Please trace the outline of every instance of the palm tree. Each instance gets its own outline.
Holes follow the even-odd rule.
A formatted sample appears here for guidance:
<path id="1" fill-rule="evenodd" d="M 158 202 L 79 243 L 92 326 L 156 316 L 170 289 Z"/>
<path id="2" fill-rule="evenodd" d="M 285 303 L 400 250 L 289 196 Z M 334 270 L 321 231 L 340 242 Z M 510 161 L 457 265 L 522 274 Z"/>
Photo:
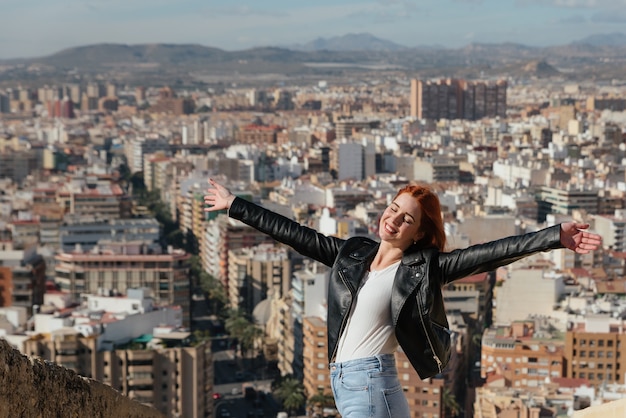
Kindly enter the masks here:
<path id="1" fill-rule="evenodd" d="M 199 274 L 199 280 L 200 286 L 204 292 L 206 292 L 209 302 L 212 307 L 212 313 L 217 314 L 224 311 L 219 307 L 227 306 L 228 301 L 224 287 L 216 278 L 205 271 L 201 271 Z"/>
<path id="2" fill-rule="evenodd" d="M 205 293 L 212 307 L 212 313 L 216 314 L 221 311 L 220 307 L 226 305 L 228 301 L 224 287 L 215 277 L 209 274 L 203 269 L 199 255 L 193 255 L 190 259 L 190 272 L 192 284 L 195 286 L 199 286 Z"/>
<path id="3" fill-rule="evenodd" d="M 244 358 L 248 351 L 254 347 L 257 340 L 264 336 L 264 331 L 245 317 L 245 316 L 241 310 L 231 310 L 228 317 L 225 322 L 225 328 L 231 337 L 236 338 L 240 345 L 241 356 Z"/>
<path id="4" fill-rule="evenodd" d="M 278 386 L 274 391 L 274 396 L 282 402 L 283 406 L 287 411 L 291 415 L 305 405 L 306 400 L 304 393 L 304 387 L 300 381 L 292 377 L 285 377 L 278 385 Z"/>
<path id="5" fill-rule="evenodd" d="M 449 388 L 444 388 L 442 395 L 442 402 L 446 412 L 446 416 L 453 416 L 453 417 L 458 416 L 461 409 L 456 399 L 455 395 L 451 392 Z M 448 414 L 449 411 L 449 415 Z"/>
<path id="6" fill-rule="evenodd" d="M 317 391 L 319 392 L 309 398 L 307 402 L 309 406 L 313 411 L 315 416 L 322 416 L 321 412 L 324 408 L 331 407 L 335 408 L 335 403 L 334 398 L 331 394 L 325 393 L 321 390 Z"/>

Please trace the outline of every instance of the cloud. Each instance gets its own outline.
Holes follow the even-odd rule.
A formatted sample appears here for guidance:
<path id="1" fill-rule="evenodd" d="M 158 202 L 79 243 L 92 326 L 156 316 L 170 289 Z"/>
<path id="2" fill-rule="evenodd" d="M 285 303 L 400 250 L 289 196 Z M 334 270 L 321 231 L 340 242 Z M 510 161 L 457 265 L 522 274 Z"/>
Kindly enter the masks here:
<path id="1" fill-rule="evenodd" d="M 622 7 L 626 6 L 626 0 L 516 0 L 516 3 L 523 5 L 535 4 L 543 6 L 552 6 L 560 8 L 587 9 L 595 9 L 599 10 L 606 9 L 619 9 Z"/>
<path id="2" fill-rule="evenodd" d="M 619 10 L 611 12 L 602 12 L 592 15 L 591 20 L 597 23 L 611 23 L 611 24 L 615 23 L 619 24 L 626 23 L 626 12 L 622 10 Z"/>
<path id="3" fill-rule="evenodd" d="M 587 20 L 584 16 L 576 14 L 577 15 L 572 15 L 558 20 L 557 23 L 568 24 L 582 24 L 587 22 Z"/>
<path id="4" fill-rule="evenodd" d="M 205 8 L 204 12 L 214 16 L 246 17 L 250 16 L 267 17 L 286 17 L 290 14 L 283 11 L 265 10 L 250 7 L 246 5 L 238 5 L 240 6 L 222 7 L 206 9 Z"/>
<path id="5" fill-rule="evenodd" d="M 400 20 L 411 19 L 416 17 L 425 15 L 426 11 L 420 8 L 417 2 L 405 0 L 376 0 L 376 3 L 366 3 L 359 7 L 358 11 L 352 13 L 346 17 L 357 19 L 361 19 L 368 22 L 376 24 L 381 24 L 394 22 Z"/>

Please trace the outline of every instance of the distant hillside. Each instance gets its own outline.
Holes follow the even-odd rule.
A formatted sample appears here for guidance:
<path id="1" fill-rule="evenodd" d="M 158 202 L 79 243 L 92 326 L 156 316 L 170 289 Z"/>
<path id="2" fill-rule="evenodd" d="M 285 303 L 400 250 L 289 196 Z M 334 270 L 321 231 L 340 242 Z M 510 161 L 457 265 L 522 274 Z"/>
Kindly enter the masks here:
<path id="1" fill-rule="evenodd" d="M 521 70 L 528 75 L 535 76 L 540 78 L 549 77 L 560 75 L 560 72 L 543 60 L 533 61 L 523 66 Z"/>
<path id="2" fill-rule="evenodd" d="M 331 51 L 397 51 L 407 49 L 407 47 L 393 42 L 376 37 L 368 33 L 360 33 L 356 34 L 349 34 L 328 38 L 319 38 L 304 44 L 298 44 L 286 47 L 290 49 L 305 51 L 320 51 L 324 50 Z"/>
<path id="3" fill-rule="evenodd" d="M 325 39 L 320 38 L 294 49 L 283 47 L 262 47 L 233 51 L 193 44 L 143 44 L 139 45 L 107 44 L 89 45 L 66 49 L 48 56 L 28 59 L 0 61 L 0 82 L 12 85 L 15 81 L 38 80 L 42 83 L 76 80 L 77 75 L 88 77 L 97 76 L 111 79 L 161 84 L 173 80 L 178 84 L 190 84 L 233 80 L 239 83 L 244 79 L 265 80 L 270 84 L 272 80 L 303 79 L 310 77 L 342 77 L 349 74 L 377 71 L 401 71 L 410 76 L 429 77 L 556 77 L 577 80 L 592 78 L 598 80 L 624 79 L 626 66 L 626 41 L 622 44 L 623 34 L 600 35 L 586 38 L 578 42 L 560 46 L 536 47 L 512 43 L 489 44 L 474 43 L 455 49 L 431 46 L 406 47 L 363 33 Z"/>
<path id="4" fill-rule="evenodd" d="M 626 34 L 617 32 L 607 34 L 600 34 L 592 35 L 577 41 L 576 41 L 571 44 L 578 45 L 603 46 L 626 46 Z"/>

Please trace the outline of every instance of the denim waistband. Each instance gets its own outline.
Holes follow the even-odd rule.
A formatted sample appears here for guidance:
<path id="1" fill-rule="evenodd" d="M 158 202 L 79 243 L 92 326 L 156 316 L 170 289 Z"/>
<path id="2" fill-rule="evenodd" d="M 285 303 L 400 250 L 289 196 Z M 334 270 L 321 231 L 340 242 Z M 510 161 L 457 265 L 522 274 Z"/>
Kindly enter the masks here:
<path id="1" fill-rule="evenodd" d="M 373 356 L 359 359 L 350 360 L 343 362 L 334 362 L 329 364 L 329 369 L 332 370 L 367 370 L 375 368 L 379 368 L 381 370 L 395 370 L 396 367 L 394 354 L 381 354 Z"/>

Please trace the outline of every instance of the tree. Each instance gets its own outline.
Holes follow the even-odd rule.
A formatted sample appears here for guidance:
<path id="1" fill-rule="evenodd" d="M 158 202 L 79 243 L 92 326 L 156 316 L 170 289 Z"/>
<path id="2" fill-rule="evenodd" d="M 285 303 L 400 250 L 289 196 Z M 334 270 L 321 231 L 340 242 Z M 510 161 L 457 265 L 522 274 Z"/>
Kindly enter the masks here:
<path id="1" fill-rule="evenodd" d="M 333 395 L 328 393 L 325 393 L 320 390 L 308 399 L 307 403 L 312 410 L 314 416 L 322 416 L 323 409 L 330 407 L 335 408 L 335 403 Z"/>
<path id="2" fill-rule="evenodd" d="M 203 291 L 206 292 L 209 302 L 212 307 L 212 314 L 217 314 L 222 313 L 222 317 L 224 312 L 222 307 L 227 305 L 228 301 L 225 289 L 221 282 L 220 282 L 213 276 L 204 271 L 200 273 L 199 284 Z"/>
<path id="3" fill-rule="evenodd" d="M 442 395 L 442 402 L 444 407 L 446 411 L 446 416 L 457 416 L 461 410 L 460 406 L 457 401 L 455 395 L 451 392 L 449 388 L 444 388 Z"/>
<path id="4" fill-rule="evenodd" d="M 281 401 L 284 407 L 290 415 L 304 406 L 306 401 L 304 394 L 304 387 L 300 381 L 292 377 L 285 377 L 278 385 L 274 392 L 274 396 Z"/>
<path id="5" fill-rule="evenodd" d="M 244 357 L 250 349 L 254 347 L 256 340 L 262 337 L 264 333 L 263 330 L 258 327 L 245 317 L 241 310 L 231 310 L 228 317 L 225 322 L 225 328 L 231 337 L 236 338 L 240 344 L 241 356 Z"/>
<path id="6" fill-rule="evenodd" d="M 190 259 L 190 270 L 191 282 L 193 286 L 199 286 L 206 295 L 209 303 L 212 307 L 211 313 L 217 315 L 221 313 L 223 320 L 226 316 L 222 307 L 226 305 L 228 301 L 224 287 L 215 277 L 207 273 L 203 268 L 201 262 L 200 257 L 196 255 L 192 255 Z"/>

